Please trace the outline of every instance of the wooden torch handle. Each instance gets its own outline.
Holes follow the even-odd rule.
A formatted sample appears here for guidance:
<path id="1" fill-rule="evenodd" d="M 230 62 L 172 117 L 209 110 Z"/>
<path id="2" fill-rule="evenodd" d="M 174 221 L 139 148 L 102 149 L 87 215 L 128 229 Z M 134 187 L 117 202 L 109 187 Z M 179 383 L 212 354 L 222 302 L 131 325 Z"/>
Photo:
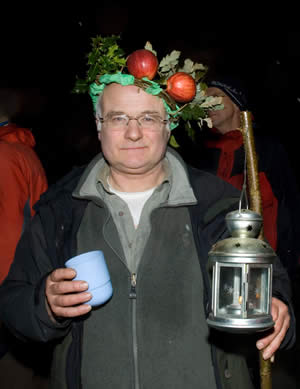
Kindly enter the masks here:
<path id="1" fill-rule="evenodd" d="M 241 132 L 242 132 L 247 164 L 247 176 L 249 195 L 250 209 L 258 213 L 262 216 L 263 215 L 262 208 L 262 204 L 260 187 L 259 180 L 257 158 L 253 133 L 251 113 L 248 111 L 241 111 Z M 271 368 L 271 363 L 270 359 L 264 360 L 262 356 L 263 350 L 259 351 L 260 357 L 260 375 L 261 389 L 272 389 Z M 263 226 L 258 237 L 260 239 L 264 239 Z"/>

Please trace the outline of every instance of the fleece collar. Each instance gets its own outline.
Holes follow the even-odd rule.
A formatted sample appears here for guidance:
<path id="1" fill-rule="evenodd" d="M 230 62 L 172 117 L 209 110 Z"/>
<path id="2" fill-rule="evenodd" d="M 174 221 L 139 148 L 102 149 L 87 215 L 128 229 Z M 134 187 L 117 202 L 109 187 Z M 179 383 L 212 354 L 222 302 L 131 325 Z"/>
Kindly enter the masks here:
<path id="1" fill-rule="evenodd" d="M 197 202 L 194 193 L 190 184 L 186 168 L 184 163 L 178 154 L 171 149 L 168 148 L 166 155 L 165 162 L 169 169 L 169 173 L 165 181 L 169 181 L 171 185 L 167 205 L 176 206 L 186 204 L 196 204 Z M 109 168 L 102 154 L 100 153 L 95 157 L 87 167 L 76 188 L 73 194 L 74 197 L 81 198 L 102 198 L 97 188 L 97 184 L 99 181 L 99 175 L 103 176 L 103 171 L 105 174 Z"/>

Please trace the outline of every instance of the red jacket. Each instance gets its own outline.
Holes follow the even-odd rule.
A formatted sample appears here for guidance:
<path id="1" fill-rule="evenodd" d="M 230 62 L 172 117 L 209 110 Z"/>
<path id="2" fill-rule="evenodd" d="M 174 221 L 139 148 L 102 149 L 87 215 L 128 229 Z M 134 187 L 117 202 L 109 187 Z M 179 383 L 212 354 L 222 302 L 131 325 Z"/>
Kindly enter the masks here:
<path id="1" fill-rule="evenodd" d="M 295 270 L 295 267 L 300 257 L 300 242 L 299 238 L 300 230 L 299 224 L 300 212 L 300 195 L 295 177 L 289 161 L 288 155 L 278 139 L 273 136 L 264 135 L 257 133 L 255 135 L 255 143 L 258 159 L 258 169 L 262 201 L 264 224 L 264 235 L 292 276 Z M 229 132 L 224 135 L 220 135 L 213 131 L 210 132 L 205 140 L 206 152 L 201 154 L 201 161 L 199 165 L 203 170 L 207 170 L 217 175 L 237 188 L 241 190 L 244 178 L 244 157 L 243 140 L 241 132 L 236 130 Z"/>
<path id="2" fill-rule="evenodd" d="M 40 196 L 47 188 L 47 181 L 45 172 L 38 157 L 33 149 L 35 141 L 30 129 L 20 128 L 13 124 L 9 124 L 0 128 L 0 256 L 0 284 L 6 276 L 13 260 L 16 246 L 24 228 L 26 220 L 30 218 L 34 214 L 33 205 L 39 200 Z"/>
<path id="3" fill-rule="evenodd" d="M 207 147 L 214 147 L 220 149 L 220 155 L 219 164 L 217 172 L 217 175 L 237 188 L 241 190 L 243 185 L 244 175 L 242 171 L 233 173 L 235 162 L 236 164 L 235 155 L 235 151 L 241 148 L 243 144 L 243 138 L 240 131 L 231 131 L 222 136 L 220 136 L 218 140 L 210 141 L 206 143 Z M 277 248 L 277 223 L 278 201 L 273 191 L 265 171 L 258 171 L 259 176 L 263 214 L 264 226 L 264 234 L 269 243 L 275 251 Z"/>

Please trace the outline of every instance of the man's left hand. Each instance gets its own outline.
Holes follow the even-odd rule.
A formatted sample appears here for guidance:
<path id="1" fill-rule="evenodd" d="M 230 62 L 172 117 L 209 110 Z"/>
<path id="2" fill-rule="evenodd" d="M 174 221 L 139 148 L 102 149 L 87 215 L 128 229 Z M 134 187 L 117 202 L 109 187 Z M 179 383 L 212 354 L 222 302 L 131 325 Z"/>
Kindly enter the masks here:
<path id="1" fill-rule="evenodd" d="M 273 328 L 273 332 L 269 335 L 259 340 L 256 345 L 259 350 L 263 350 L 263 357 L 265 360 L 273 357 L 275 352 L 276 352 L 284 338 L 290 324 L 290 317 L 287 305 L 277 298 L 273 297 L 272 300 L 272 308 L 271 313 L 275 324 Z"/>

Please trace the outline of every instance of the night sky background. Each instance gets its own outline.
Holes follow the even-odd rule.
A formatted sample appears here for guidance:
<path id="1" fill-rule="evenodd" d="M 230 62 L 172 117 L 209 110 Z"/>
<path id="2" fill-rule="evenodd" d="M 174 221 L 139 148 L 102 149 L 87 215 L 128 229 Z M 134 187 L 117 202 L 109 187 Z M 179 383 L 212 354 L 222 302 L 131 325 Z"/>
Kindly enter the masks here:
<path id="1" fill-rule="evenodd" d="M 285 26 L 288 21 L 283 10 L 274 8 L 266 12 L 256 6 L 248 9 L 243 2 L 239 8 L 220 7 L 216 2 L 210 6 L 199 4 L 197 9 L 192 3 L 173 5 L 156 5 L 149 3 L 141 8 L 111 0 L 108 5 L 91 6 L 91 4 L 73 6 L 69 9 L 52 6 L 48 2 L 38 6 L 7 6 L 1 21 L 1 41 L 0 80 L 1 86 L 20 88 L 25 96 L 22 108 L 18 117 L 19 123 L 32 129 L 37 141 L 37 150 L 44 165 L 51 183 L 69 171 L 72 166 L 87 163 L 99 149 L 90 99 L 87 95 L 71 95 L 76 75 L 84 77 L 86 70 L 86 55 L 90 49 L 90 38 L 97 35 L 121 34 L 121 45 L 127 54 L 144 46 L 148 39 L 160 58 L 174 49 L 181 50 L 183 58 L 189 57 L 208 66 L 210 76 L 226 72 L 235 73 L 243 79 L 247 86 L 254 117 L 261 125 L 261 131 L 278 136 L 289 153 L 292 166 L 299 181 L 300 175 L 298 164 L 298 145 L 295 140 L 299 131 L 298 113 L 300 106 L 299 80 L 298 71 L 300 62 L 299 49 L 299 26 Z"/>

